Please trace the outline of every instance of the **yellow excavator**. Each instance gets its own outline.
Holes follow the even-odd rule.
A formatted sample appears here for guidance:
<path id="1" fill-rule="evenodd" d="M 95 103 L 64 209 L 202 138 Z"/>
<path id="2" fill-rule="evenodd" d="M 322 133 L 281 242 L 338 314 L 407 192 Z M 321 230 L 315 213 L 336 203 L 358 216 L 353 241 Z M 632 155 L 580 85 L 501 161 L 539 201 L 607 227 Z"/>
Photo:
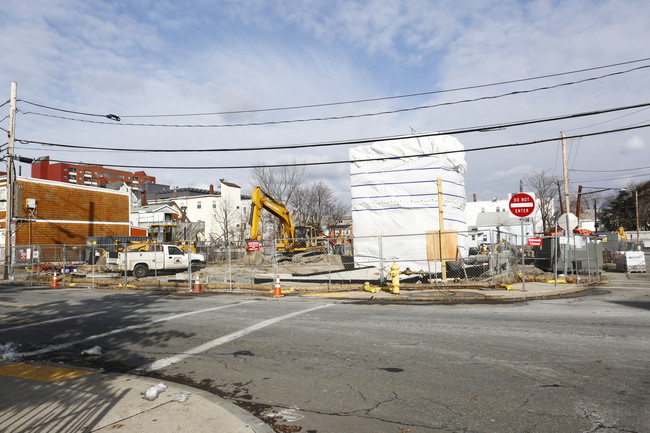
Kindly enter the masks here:
<path id="1" fill-rule="evenodd" d="M 281 239 L 276 245 L 277 250 L 290 254 L 307 251 L 322 250 L 325 248 L 324 240 L 318 237 L 316 229 L 312 226 L 295 226 L 291 215 L 288 209 L 280 204 L 263 191 L 258 187 L 253 190 L 251 211 L 250 218 L 250 233 L 249 240 L 257 241 L 261 241 L 262 235 L 260 228 L 261 215 L 264 208 L 279 220 L 282 226 L 281 235 Z"/>

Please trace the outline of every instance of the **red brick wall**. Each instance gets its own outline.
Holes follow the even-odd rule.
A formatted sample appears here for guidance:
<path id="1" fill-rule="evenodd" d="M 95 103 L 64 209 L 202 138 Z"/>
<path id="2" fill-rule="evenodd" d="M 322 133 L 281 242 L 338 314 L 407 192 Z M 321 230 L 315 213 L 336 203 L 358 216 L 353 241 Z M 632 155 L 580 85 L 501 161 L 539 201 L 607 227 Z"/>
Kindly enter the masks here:
<path id="1" fill-rule="evenodd" d="M 19 179 L 14 191 L 16 205 L 14 218 L 26 220 L 17 222 L 16 245 L 41 244 L 86 244 L 86 237 L 95 236 L 129 236 L 129 195 L 110 190 L 91 188 L 75 187 L 71 185 L 41 182 L 31 180 Z M 36 199 L 37 208 L 33 216 L 27 207 L 27 198 Z M 0 212 L 1 225 L 4 230 L 6 218 L 5 212 Z"/>

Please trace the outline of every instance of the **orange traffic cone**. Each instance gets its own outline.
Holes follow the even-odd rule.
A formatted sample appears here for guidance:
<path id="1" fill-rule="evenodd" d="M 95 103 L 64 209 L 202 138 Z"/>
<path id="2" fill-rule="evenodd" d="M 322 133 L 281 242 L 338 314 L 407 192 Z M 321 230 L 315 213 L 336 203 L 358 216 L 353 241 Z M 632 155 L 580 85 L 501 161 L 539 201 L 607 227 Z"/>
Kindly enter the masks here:
<path id="1" fill-rule="evenodd" d="M 200 293 L 201 291 L 200 281 L 198 276 L 197 276 L 195 281 L 194 290 L 195 293 Z"/>
<path id="2" fill-rule="evenodd" d="M 57 279 L 57 275 L 55 270 L 53 277 L 52 282 L 50 287 L 59 287 Z"/>
<path id="3" fill-rule="evenodd" d="M 276 277 L 275 283 L 275 287 L 273 296 L 276 297 L 280 297 L 284 296 L 282 295 L 280 279 L 280 275 L 278 274 Z"/>

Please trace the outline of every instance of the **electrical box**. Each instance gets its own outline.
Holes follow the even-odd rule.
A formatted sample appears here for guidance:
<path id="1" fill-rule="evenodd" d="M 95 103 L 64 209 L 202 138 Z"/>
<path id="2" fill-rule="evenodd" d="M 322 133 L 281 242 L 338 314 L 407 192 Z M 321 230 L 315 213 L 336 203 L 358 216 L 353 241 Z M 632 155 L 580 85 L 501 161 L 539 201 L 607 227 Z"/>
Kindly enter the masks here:
<path id="1" fill-rule="evenodd" d="M 27 198 L 26 201 L 26 208 L 31 210 L 36 209 L 37 203 L 35 198 Z"/>

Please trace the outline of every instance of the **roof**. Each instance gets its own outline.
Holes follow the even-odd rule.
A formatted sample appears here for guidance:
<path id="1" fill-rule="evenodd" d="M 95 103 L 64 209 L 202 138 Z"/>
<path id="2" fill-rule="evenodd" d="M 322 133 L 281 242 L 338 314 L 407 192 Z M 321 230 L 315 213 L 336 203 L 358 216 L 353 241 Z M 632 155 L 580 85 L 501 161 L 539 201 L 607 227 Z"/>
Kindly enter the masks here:
<path id="1" fill-rule="evenodd" d="M 520 224 L 519 218 L 514 217 L 508 212 L 482 212 L 478 214 L 476 224 L 477 227 L 489 227 L 510 226 L 514 226 Z"/>
<path id="2" fill-rule="evenodd" d="M 240 186 L 230 182 L 227 182 L 223 180 L 220 181 L 220 182 L 225 185 L 229 186 L 230 187 L 237 188 L 241 188 Z"/>
<path id="3" fill-rule="evenodd" d="M 132 211 L 140 211 L 146 213 L 150 213 L 161 212 L 166 207 L 169 211 L 164 213 L 171 213 L 176 214 L 178 213 L 177 209 L 173 208 L 173 207 L 166 203 L 160 203 L 156 204 L 148 204 L 143 206 L 133 207 Z"/>

